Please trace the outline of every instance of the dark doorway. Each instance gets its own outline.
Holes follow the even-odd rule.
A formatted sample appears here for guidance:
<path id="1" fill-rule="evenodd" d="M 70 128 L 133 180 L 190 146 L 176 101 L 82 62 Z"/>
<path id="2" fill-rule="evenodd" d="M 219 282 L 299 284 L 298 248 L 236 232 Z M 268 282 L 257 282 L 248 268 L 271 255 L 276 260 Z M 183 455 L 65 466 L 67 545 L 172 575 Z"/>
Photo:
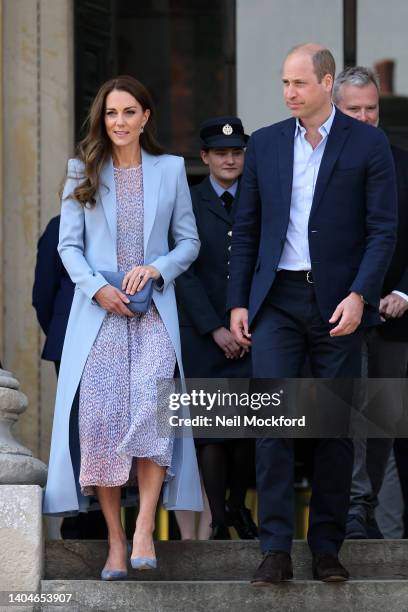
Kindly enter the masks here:
<path id="1" fill-rule="evenodd" d="M 235 0 L 101 0 L 75 0 L 76 137 L 78 138 L 91 101 L 101 83 L 118 74 L 131 74 L 144 83 L 152 93 L 157 107 L 158 137 L 167 150 L 185 156 L 190 172 L 199 172 L 201 168 L 198 158 L 198 126 L 206 118 L 235 112 L 236 105 L 235 70 Z"/>
<path id="2" fill-rule="evenodd" d="M 343 68 L 354 66 L 356 65 L 357 57 L 357 0 L 343 0 Z"/>

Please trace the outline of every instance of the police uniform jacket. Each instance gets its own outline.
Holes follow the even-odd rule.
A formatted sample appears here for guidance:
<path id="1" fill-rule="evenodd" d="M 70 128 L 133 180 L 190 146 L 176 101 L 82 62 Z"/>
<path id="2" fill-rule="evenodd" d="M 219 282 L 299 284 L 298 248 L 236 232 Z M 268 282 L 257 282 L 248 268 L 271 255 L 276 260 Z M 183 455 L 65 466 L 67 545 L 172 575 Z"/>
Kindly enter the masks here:
<path id="1" fill-rule="evenodd" d="M 229 328 L 229 315 L 226 311 L 226 299 L 229 271 L 229 259 L 232 234 L 234 205 L 230 214 L 225 210 L 222 200 L 217 196 L 208 177 L 198 185 L 191 188 L 191 195 L 201 246 L 199 255 L 191 267 L 176 280 L 176 292 L 179 310 L 183 359 L 186 377 L 240 377 L 245 378 L 250 376 L 250 359 L 249 355 L 236 360 L 227 359 L 222 351 L 214 341 L 211 335 L 212 331 L 222 326 Z"/>

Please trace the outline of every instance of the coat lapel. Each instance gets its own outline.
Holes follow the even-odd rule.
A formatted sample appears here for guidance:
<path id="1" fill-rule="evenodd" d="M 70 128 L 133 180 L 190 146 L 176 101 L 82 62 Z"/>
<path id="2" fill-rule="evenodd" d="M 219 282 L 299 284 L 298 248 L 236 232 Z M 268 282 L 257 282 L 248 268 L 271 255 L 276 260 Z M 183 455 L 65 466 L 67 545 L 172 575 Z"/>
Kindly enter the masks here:
<path id="1" fill-rule="evenodd" d="M 214 190 L 208 177 L 203 181 L 201 188 L 202 198 L 206 201 L 208 210 L 213 214 L 217 216 L 227 223 L 227 224 L 232 225 L 233 220 L 232 215 L 228 214 L 225 209 L 220 199 Z M 234 209 L 234 203 L 233 206 Z"/>
<path id="2" fill-rule="evenodd" d="M 316 212 L 328 183 L 336 162 L 339 156 L 350 131 L 350 124 L 345 115 L 336 109 L 334 120 L 330 131 L 320 166 L 315 188 L 310 217 Z"/>
<path id="3" fill-rule="evenodd" d="M 289 213 L 291 201 L 293 174 L 294 152 L 294 136 L 296 123 L 294 119 L 288 121 L 283 128 L 280 136 L 279 147 L 279 171 L 281 187 L 282 197 L 285 207 Z"/>
<path id="4" fill-rule="evenodd" d="M 143 181 L 144 203 L 144 253 L 146 254 L 147 245 L 152 229 L 157 210 L 161 177 L 161 171 L 159 163 L 159 157 L 151 155 L 142 149 L 142 165 Z"/>
<path id="5" fill-rule="evenodd" d="M 102 204 L 113 241 L 116 249 L 117 239 L 117 227 L 116 204 L 116 191 L 114 179 L 114 175 L 112 158 L 110 156 L 102 168 L 100 184 L 101 184 L 100 191 L 100 195 Z"/>
<path id="6" fill-rule="evenodd" d="M 159 192 L 161 179 L 161 171 L 158 165 L 159 157 L 151 155 L 146 152 L 142 148 L 142 166 L 143 180 L 144 202 L 144 250 L 145 254 L 148 241 L 153 225 L 157 209 Z M 117 214 L 116 191 L 114 177 L 113 163 L 110 157 L 102 168 L 101 175 L 101 182 L 100 195 L 102 204 L 115 248 L 117 244 Z"/>

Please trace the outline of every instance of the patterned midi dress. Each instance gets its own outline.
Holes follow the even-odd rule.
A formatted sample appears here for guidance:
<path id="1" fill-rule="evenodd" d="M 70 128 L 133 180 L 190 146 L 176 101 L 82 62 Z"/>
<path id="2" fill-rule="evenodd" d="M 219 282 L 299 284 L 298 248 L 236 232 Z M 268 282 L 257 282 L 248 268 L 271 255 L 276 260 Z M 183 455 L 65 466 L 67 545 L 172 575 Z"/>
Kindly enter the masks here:
<path id="1" fill-rule="evenodd" d="M 168 426 L 164 437 L 161 424 L 165 423 L 165 406 L 158 401 L 157 381 L 173 378 L 176 359 L 174 349 L 164 324 L 153 302 L 146 314 L 136 314 L 134 318 L 107 313 L 89 355 L 81 378 L 79 401 L 79 431 L 81 458 L 80 479 L 81 492 L 85 495 L 95 495 L 95 486 L 107 487 L 133 485 L 137 481 L 134 458 L 141 457 L 149 458 L 161 466 L 166 466 L 166 480 L 172 476 L 170 469 L 173 445 L 171 430 Z M 127 169 L 114 168 L 117 209 L 117 249 L 118 271 L 126 272 L 136 265 L 143 265 L 143 229 L 144 209 L 142 165 Z"/>

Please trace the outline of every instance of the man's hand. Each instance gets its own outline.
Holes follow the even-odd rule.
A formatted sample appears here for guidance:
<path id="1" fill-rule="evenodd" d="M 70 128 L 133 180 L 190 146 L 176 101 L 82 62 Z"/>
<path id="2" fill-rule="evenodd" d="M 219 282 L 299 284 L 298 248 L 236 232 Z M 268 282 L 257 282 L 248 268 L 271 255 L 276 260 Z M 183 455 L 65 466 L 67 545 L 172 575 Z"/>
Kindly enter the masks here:
<path id="1" fill-rule="evenodd" d="M 126 273 L 123 280 L 122 285 L 122 289 L 125 293 L 133 295 L 137 292 L 141 290 L 144 286 L 149 278 L 156 280 L 160 278 L 161 274 L 154 266 L 150 265 L 144 265 L 142 266 L 136 266 Z"/>
<path id="2" fill-rule="evenodd" d="M 251 335 L 248 328 L 248 309 L 244 308 L 233 308 L 231 311 L 230 324 L 230 328 L 233 335 L 235 339 L 244 350 L 248 352 L 251 345 L 251 341 L 250 339 Z"/>
<path id="3" fill-rule="evenodd" d="M 233 335 L 229 330 L 224 327 L 219 327 L 211 332 L 212 337 L 221 350 L 225 353 L 226 358 L 231 359 L 236 359 L 240 357 L 242 352 L 242 349 L 240 345 L 235 339 Z"/>
<path id="4" fill-rule="evenodd" d="M 385 319 L 394 318 L 398 318 L 402 317 L 404 313 L 408 310 L 408 301 L 401 296 L 394 293 L 390 293 L 380 300 L 380 304 L 379 309 L 380 313 Z"/>
<path id="5" fill-rule="evenodd" d="M 340 302 L 336 308 L 329 322 L 333 324 L 339 321 L 338 325 L 330 331 L 330 336 L 333 337 L 349 335 L 355 331 L 360 324 L 363 314 L 364 304 L 360 295 L 352 291 L 349 296 Z"/>
<path id="6" fill-rule="evenodd" d="M 135 315 L 124 305 L 129 303 L 130 301 L 123 293 L 116 288 L 110 285 L 105 285 L 95 293 L 94 298 L 102 308 L 109 312 L 124 316 L 132 317 Z"/>

